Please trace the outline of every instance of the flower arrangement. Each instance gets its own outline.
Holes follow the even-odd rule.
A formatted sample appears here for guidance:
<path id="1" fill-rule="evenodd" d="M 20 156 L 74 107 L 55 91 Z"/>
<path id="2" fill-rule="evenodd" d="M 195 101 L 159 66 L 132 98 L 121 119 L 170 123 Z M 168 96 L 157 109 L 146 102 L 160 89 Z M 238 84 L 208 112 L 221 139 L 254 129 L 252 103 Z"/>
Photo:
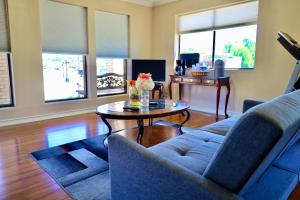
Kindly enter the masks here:
<path id="1" fill-rule="evenodd" d="M 137 106 L 148 107 L 149 105 L 149 91 L 153 89 L 155 85 L 152 79 L 152 75 L 149 73 L 141 73 L 138 75 L 138 79 L 136 81 L 132 80 L 128 81 L 129 89 L 129 104 L 136 107 Z"/>
<path id="2" fill-rule="evenodd" d="M 149 91 L 153 89 L 155 85 L 152 79 L 152 75 L 149 73 L 140 73 L 138 76 L 138 78 L 136 82 L 137 89 L 138 88 L 142 90 Z"/>

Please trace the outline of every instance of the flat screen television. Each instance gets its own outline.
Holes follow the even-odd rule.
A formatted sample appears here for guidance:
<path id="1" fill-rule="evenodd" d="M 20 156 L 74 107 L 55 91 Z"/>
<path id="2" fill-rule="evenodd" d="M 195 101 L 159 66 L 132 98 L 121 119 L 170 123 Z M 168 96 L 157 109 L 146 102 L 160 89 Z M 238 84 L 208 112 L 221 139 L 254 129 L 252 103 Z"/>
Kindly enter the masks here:
<path id="1" fill-rule="evenodd" d="M 132 79 L 136 80 L 138 76 L 139 73 L 151 73 L 153 81 L 158 82 L 164 82 L 166 79 L 166 60 L 145 60 L 135 59 L 133 60 L 132 61 Z"/>

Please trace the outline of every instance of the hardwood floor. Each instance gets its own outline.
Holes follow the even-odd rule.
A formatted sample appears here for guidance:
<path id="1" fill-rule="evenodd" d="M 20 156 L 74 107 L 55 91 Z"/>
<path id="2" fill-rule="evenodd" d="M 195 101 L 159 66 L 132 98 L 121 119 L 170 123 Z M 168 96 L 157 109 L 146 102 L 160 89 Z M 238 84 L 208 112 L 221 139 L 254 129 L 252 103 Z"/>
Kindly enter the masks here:
<path id="1" fill-rule="evenodd" d="M 78 140 L 106 133 L 108 129 L 95 113 L 87 114 L 63 118 L 48 120 L 25 124 L 0 128 L 0 199 L 27 200 L 43 199 L 48 200 L 62 200 L 71 198 L 54 182 L 51 177 L 40 168 L 28 153 L 41 149 L 59 145 Z M 215 116 L 208 114 L 192 111 L 190 120 L 185 125 L 192 127 L 200 127 L 215 122 Z M 154 134 L 153 136 L 145 134 L 143 138 L 143 144 L 146 146 L 152 145 L 169 137 L 174 136 L 177 132 L 168 132 L 168 134 Z M 135 121 L 110 120 L 113 130 L 118 130 L 137 125 Z M 176 123 L 182 122 L 185 118 L 181 115 L 174 115 L 174 116 L 163 118 L 164 120 Z M 300 186 L 298 186 L 289 199 L 300 199 Z M 127 132 L 120 132 L 135 140 L 135 131 Z"/>
<path id="2" fill-rule="evenodd" d="M 70 199 L 66 193 L 59 187 L 51 177 L 40 168 L 28 153 L 41 149 L 59 145 L 97 135 L 107 133 L 107 128 L 95 113 L 87 114 L 63 118 L 48 120 L 25 124 L 0 128 L 0 199 L 26 200 L 29 199 L 51 199 L 55 200 L 64 199 Z M 185 125 L 192 127 L 199 127 L 215 122 L 215 116 L 198 112 L 192 112 L 190 120 Z M 132 121 L 110 120 L 113 130 L 118 130 L 137 125 L 135 121 Z M 155 134 L 154 137 L 150 137 L 146 133 L 143 138 L 143 142 L 147 146 L 152 145 L 160 140 L 166 139 L 166 136 L 161 134 Z M 176 123 L 182 122 L 185 118 L 179 114 L 174 116 L 163 118 L 165 120 Z M 131 139 L 135 140 L 134 131 Z M 121 133 L 130 136 L 131 133 L 126 133 Z M 169 136 L 175 135 L 173 131 Z"/>

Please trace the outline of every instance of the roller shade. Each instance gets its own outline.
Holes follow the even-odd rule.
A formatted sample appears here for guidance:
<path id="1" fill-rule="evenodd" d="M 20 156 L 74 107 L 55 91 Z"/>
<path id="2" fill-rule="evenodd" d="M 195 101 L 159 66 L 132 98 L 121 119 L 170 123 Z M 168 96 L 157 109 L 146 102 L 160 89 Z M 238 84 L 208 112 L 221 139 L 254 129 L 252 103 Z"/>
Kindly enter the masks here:
<path id="1" fill-rule="evenodd" d="M 40 18 L 41 24 L 42 42 L 42 46 L 43 52 L 67 53 L 82 54 L 87 54 L 87 18 L 86 9 L 82 7 L 65 4 L 52 1 L 48 0 L 40 0 Z"/>
<path id="2" fill-rule="evenodd" d="M 6 4 L 5 0 L 0 0 L 0 51 L 10 51 L 9 40 L 8 22 L 6 10 Z"/>
<path id="3" fill-rule="evenodd" d="M 126 15 L 116 14 L 107 12 L 99 11 L 95 11 L 96 41 L 96 49 L 97 57 L 123 58 L 127 58 L 128 56 L 128 26 L 129 17 Z"/>
<path id="4" fill-rule="evenodd" d="M 255 23 L 257 22 L 258 10 L 258 1 L 253 1 L 249 2 L 236 5 L 211 10 L 192 14 L 184 15 L 179 17 L 179 33 L 198 31 L 210 29 L 215 29 L 228 26 L 240 25 L 244 24 Z"/>
<path id="5" fill-rule="evenodd" d="M 179 18 L 180 22 L 180 31 L 190 31 L 194 30 L 212 28 L 214 25 L 214 11 L 212 10 L 208 11 L 193 14 L 182 16 Z"/>
<path id="6" fill-rule="evenodd" d="M 237 5 L 223 8 L 217 9 L 215 13 L 215 26 L 218 27 L 232 25 L 246 23 L 250 23 L 255 22 L 257 21 L 258 11 L 258 3 L 256 0 L 255 2 L 251 2 Z"/>

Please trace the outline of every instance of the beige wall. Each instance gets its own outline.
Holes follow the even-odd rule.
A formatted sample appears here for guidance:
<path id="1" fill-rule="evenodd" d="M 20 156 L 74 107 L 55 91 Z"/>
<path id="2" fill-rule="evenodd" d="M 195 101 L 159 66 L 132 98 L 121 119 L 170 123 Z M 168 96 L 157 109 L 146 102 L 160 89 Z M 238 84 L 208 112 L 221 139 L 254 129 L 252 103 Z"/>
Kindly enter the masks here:
<path id="1" fill-rule="evenodd" d="M 300 39 L 300 27 L 297 20 L 300 16 L 299 7 L 300 9 L 300 0 L 260 0 L 258 27 L 257 53 L 255 70 L 244 70 L 228 71 L 227 73 L 231 75 L 232 87 L 232 93 L 230 99 L 229 111 L 240 112 L 242 107 L 243 99 L 250 98 L 261 100 L 266 100 L 282 94 L 287 84 L 288 80 L 296 61 L 284 50 L 276 40 L 277 31 L 285 31 L 299 41 Z M 176 52 L 173 50 L 176 49 L 176 22 L 175 18 L 179 14 L 205 9 L 211 8 L 237 2 L 239 0 L 182 0 L 177 2 L 159 7 L 156 7 L 153 11 L 153 58 L 166 58 L 168 61 L 168 73 L 173 75 L 174 59 Z M 215 88 L 210 87 L 186 86 L 184 89 L 184 99 L 188 100 L 194 108 L 210 111 L 214 111 L 215 107 Z"/>
<path id="2" fill-rule="evenodd" d="M 101 10 L 130 15 L 130 56 L 140 58 L 151 58 L 152 36 L 152 8 L 140 6 L 123 2 L 116 0 L 61 0 L 63 2 L 87 7 L 88 17 L 88 60 L 88 72 L 89 98 L 85 100 L 80 100 L 55 103 L 44 103 L 41 51 L 41 42 L 38 0 L 8 0 L 8 6 L 10 23 L 11 41 L 11 48 L 13 59 L 13 67 L 14 85 L 16 106 L 12 108 L 5 108 L 0 110 L 0 125 L 8 120 L 26 117 L 40 116 L 72 111 L 81 111 L 87 109 L 95 109 L 97 105 L 112 101 L 126 98 L 126 95 L 98 98 L 96 95 L 96 66 L 94 12 L 96 10 Z"/>

